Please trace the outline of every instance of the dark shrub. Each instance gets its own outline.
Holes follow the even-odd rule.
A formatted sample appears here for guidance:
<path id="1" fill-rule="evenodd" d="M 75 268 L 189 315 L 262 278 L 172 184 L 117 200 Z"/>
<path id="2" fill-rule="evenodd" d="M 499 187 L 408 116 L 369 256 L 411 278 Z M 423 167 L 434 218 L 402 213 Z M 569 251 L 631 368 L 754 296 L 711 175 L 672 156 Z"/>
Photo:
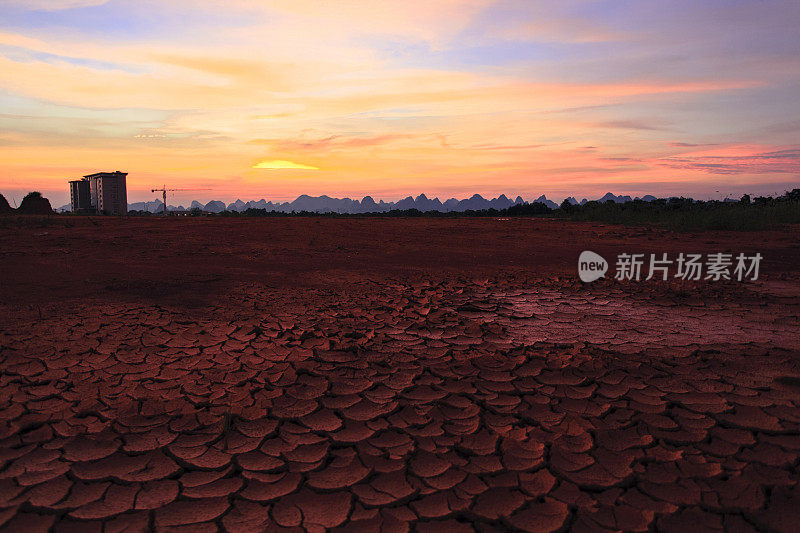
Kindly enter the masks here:
<path id="1" fill-rule="evenodd" d="M 44 198 L 39 191 L 34 191 L 27 194 L 23 199 L 18 210 L 19 213 L 28 214 L 41 214 L 48 215 L 53 213 L 51 205 L 48 199 Z"/>
<path id="2" fill-rule="evenodd" d="M 5 197 L 1 194 L 0 195 L 0 214 L 9 213 L 13 211 Z"/>

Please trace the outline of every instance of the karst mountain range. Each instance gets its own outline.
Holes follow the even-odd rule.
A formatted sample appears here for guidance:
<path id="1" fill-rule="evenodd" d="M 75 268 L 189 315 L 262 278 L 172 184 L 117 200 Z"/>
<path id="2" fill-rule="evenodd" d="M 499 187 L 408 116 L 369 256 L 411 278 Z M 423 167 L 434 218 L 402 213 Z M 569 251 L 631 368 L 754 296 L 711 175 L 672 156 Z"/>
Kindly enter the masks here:
<path id="1" fill-rule="evenodd" d="M 487 199 L 478 194 L 462 200 L 451 198 L 443 202 L 436 198 L 428 198 L 424 193 L 415 197 L 409 196 L 398 201 L 388 202 L 382 200 L 376 201 L 369 195 L 360 200 L 355 200 L 348 198 L 335 198 L 324 195 L 316 196 L 302 195 L 290 202 L 274 202 L 263 199 L 259 200 L 244 201 L 240 199 L 228 204 L 215 199 L 204 204 L 195 200 L 189 206 L 177 205 L 168 205 L 169 211 L 184 211 L 196 208 L 206 212 L 217 213 L 225 211 L 243 212 L 249 209 L 255 209 L 288 213 L 307 211 L 305 212 L 366 213 L 415 209 L 422 211 L 458 212 L 473 210 L 504 209 L 518 204 L 541 203 L 551 208 L 557 208 L 558 204 L 542 195 L 531 201 L 526 201 L 519 195 L 513 200 L 504 194 L 492 199 Z M 132 203 L 127 207 L 132 211 L 143 211 L 155 213 L 163 211 L 163 203 L 157 199 L 153 201 Z M 609 192 L 597 200 L 621 203 L 639 199 L 651 202 L 655 197 L 649 194 L 641 198 L 624 195 L 617 196 Z M 580 201 L 573 197 L 566 198 L 572 204 L 583 204 L 587 202 L 585 198 Z"/>

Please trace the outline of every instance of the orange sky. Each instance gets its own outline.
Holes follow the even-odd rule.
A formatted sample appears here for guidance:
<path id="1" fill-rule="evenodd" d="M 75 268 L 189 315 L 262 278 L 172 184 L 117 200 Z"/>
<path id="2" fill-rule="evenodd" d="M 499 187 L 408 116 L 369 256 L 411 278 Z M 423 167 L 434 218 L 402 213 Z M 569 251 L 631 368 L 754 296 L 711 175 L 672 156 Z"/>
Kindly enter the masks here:
<path id="1" fill-rule="evenodd" d="M 95 171 L 128 171 L 129 201 L 151 200 L 154 186 L 211 189 L 176 194 L 171 203 L 187 203 L 193 199 L 290 200 L 301 194 L 393 199 L 422 192 L 441 198 L 506 194 L 530 199 L 544 193 L 557 201 L 568 195 L 593 198 L 604 193 L 711 196 L 779 193 L 800 181 L 800 64 L 792 44 L 800 41 L 800 10 L 795 2 L 735 2 L 701 6 L 687 0 L 671 3 L 643 1 L 623 10 L 615 2 L 455 1 L 204 1 L 8 0 L 0 8 L 0 192 L 16 201 L 28 190 L 41 190 L 58 207 L 68 201 L 66 181 Z"/>

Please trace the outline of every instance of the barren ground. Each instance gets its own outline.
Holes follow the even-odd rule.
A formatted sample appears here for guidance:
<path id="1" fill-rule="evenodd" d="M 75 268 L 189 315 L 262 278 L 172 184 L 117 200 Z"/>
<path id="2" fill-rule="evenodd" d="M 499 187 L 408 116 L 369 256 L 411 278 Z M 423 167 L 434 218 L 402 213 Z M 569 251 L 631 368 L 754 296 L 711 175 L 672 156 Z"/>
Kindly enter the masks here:
<path id="1" fill-rule="evenodd" d="M 0 230 L 0 527 L 13 531 L 233 530 L 242 531 L 320 530 L 341 527 L 352 531 L 659 530 L 793 531 L 800 517 L 800 350 L 800 227 L 770 232 L 691 234 L 535 219 L 118 219 L 77 218 L 63 224 Z M 613 260 L 617 253 L 759 252 L 765 257 L 757 282 L 576 282 L 577 255 L 586 248 Z"/>

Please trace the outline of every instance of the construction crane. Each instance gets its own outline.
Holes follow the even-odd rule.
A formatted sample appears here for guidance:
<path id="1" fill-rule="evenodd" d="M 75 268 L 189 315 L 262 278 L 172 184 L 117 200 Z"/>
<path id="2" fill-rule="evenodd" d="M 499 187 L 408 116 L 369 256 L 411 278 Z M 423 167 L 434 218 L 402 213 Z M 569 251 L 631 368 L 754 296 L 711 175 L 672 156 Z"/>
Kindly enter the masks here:
<path id="1" fill-rule="evenodd" d="M 170 188 L 166 188 L 166 185 L 161 188 L 155 188 L 150 191 L 153 192 L 162 192 L 164 209 L 164 215 L 167 216 L 167 192 L 178 191 L 190 191 L 211 190 L 209 189 L 188 189 Z"/>

